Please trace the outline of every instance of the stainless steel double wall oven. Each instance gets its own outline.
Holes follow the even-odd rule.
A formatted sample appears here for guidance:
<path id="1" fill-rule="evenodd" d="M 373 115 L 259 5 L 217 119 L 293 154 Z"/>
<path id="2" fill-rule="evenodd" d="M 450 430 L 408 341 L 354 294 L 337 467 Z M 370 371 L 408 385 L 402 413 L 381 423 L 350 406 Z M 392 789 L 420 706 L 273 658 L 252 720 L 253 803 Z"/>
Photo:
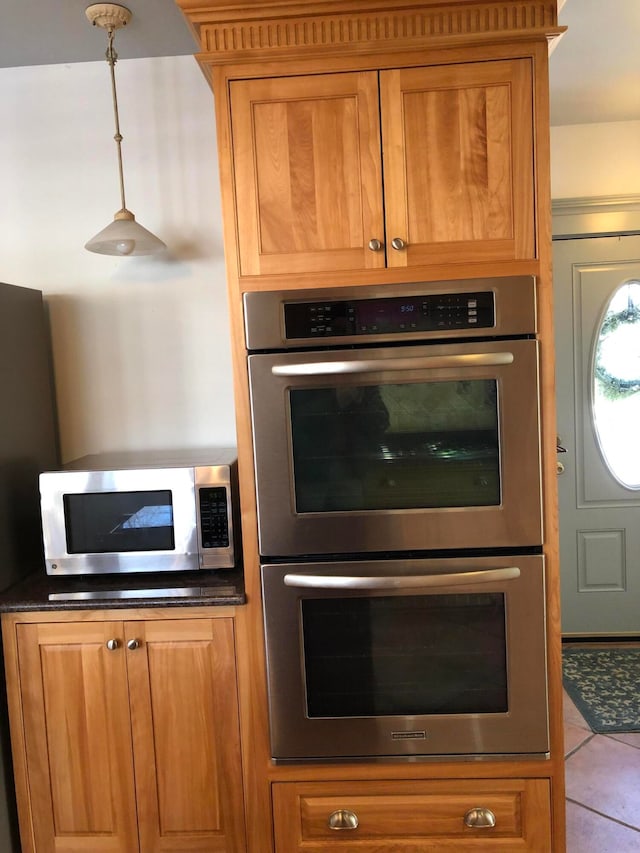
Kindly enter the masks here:
<path id="1" fill-rule="evenodd" d="M 244 303 L 250 386 L 269 687 L 272 752 L 275 761 L 373 759 L 392 757 L 539 755 L 548 751 L 545 634 L 535 280 L 525 276 L 313 291 L 248 293 Z"/>

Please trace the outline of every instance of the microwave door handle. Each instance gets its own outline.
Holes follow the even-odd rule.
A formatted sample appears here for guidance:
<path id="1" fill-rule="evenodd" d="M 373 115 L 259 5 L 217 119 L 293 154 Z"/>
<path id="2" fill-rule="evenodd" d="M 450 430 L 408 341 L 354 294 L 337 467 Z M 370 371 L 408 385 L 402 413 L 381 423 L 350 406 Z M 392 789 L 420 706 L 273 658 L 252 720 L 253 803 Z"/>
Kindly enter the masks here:
<path id="1" fill-rule="evenodd" d="M 284 577 L 284 586 L 305 588 L 334 590 L 359 590 L 420 589 L 481 583 L 501 582 L 520 578 L 520 569 L 516 567 L 506 567 L 468 572 L 428 575 L 388 576 L 333 576 L 296 573 L 287 573 Z"/>
<path id="2" fill-rule="evenodd" d="M 477 353 L 437 356 L 426 356 L 411 358 L 392 358 L 327 362 L 309 362 L 275 365 L 271 369 L 272 375 L 285 377 L 356 374 L 395 370 L 415 370 L 507 365 L 513 363 L 514 357 L 512 352 L 498 352 L 496 353 Z"/>

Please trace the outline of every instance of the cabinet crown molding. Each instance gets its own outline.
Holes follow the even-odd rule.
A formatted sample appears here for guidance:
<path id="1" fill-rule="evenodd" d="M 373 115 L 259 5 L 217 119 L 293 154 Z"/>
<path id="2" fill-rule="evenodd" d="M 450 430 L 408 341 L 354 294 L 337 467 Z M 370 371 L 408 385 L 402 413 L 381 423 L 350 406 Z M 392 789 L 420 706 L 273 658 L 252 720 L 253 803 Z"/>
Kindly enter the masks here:
<path id="1" fill-rule="evenodd" d="M 528 35 L 551 38 L 564 32 L 557 24 L 557 0 L 465 0 L 406 0 L 400 5 L 388 0 L 326 0 L 322 2 L 234 2 L 227 0 L 213 4 L 210 0 L 176 0 L 193 29 L 201 49 L 200 61 L 208 65 L 251 58 L 285 56 L 301 49 L 316 48 L 326 50 L 333 48 L 359 50 L 372 47 L 380 49 L 399 41 L 435 46 L 451 39 L 491 39 Z"/>

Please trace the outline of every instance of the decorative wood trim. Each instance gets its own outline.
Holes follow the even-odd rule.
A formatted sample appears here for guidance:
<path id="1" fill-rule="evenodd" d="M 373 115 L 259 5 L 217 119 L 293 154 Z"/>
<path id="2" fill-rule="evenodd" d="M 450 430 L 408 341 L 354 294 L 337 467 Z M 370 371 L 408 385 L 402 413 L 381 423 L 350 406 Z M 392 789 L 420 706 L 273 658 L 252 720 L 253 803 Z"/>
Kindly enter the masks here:
<path id="1" fill-rule="evenodd" d="M 586 198 L 575 198 L 557 199 L 552 202 L 553 230 L 553 239 L 556 240 L 598 236 L 634 234 L 640 233 L 640 196 L 632 195 L 630 196 L 606 196 Z"/>
<path id="2" fill-rule="evenodd" d="M 165 607 L 122 608 L 65 610 L 38 610 L 8 611 L 1 614 L 1 623 L 4 630 L 15 630 L 15 625 L 24 623 L 91 622 L 119 622 L 137 620 L 173 620 L 204 619 L 233 617 L 237 614 L 239 607 L 235 605 L 196 605 L 192 606 L 176 605 Z"/>
<path id="3" fill-rule="evenodd" d="M 207 54 L 206 62 L 216 62 L 216 55 L 228 62 L 235 55 L 257 55 L 264 52 L 286 54 L 301 48 L 357 48 L 366 45 L 381 48 L 398 40 L 417 40 L 423 43 L 440 43 L 445 39 L 529 34 L 533 32 L 551 37 L 560 34 L 564 29 L 557 26 L 557 9 L 555 0 L 463 0 L 459 3 L 407 0 L 399 9 L 395 4 L 370 2 L 363 8 L 362 2 L 313 4 L 313 12 L 307 12 L 302 4 L 248 4 L 243 8 L 212 7 L 196 0 L 176 0 L 199 37 L 202 54 Z"/>

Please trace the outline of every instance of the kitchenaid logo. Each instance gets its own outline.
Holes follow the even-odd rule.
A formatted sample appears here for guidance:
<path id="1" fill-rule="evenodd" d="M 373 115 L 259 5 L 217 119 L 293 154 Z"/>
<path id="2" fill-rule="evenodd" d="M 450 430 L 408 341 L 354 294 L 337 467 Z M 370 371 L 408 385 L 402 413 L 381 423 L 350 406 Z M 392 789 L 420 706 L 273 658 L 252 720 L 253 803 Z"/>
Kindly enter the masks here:
<path id="1" fill-rule="evenodd" d="M 392 739 L 397 740 L 414 739 L 418 739 L 425 740 L 427 736 L 425 731 L 408 731 L 403 732 L 392 732 L 391 735 Z"/>

